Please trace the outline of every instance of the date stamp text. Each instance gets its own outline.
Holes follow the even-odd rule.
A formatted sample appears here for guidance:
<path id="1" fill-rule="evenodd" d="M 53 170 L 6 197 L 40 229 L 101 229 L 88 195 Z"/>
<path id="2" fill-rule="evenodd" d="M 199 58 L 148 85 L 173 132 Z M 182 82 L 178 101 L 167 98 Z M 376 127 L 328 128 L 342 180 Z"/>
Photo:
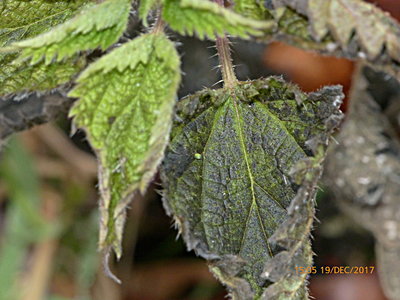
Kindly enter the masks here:
<path id="1" fill-rule="evenodd" d="M 298 274 L 371 274 L 374 272 L 375 268 L 374 266 L 324 266 L 318 267 L 314 266 L 310 267 L 295 267 L 297 275 Z"/>

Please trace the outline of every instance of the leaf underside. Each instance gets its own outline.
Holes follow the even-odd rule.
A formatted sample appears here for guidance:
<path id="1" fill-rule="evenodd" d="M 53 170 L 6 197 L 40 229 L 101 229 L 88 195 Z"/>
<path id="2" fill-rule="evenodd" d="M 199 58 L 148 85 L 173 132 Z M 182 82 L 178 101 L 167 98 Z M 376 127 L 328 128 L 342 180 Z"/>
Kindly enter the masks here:
<path id="1" fill-rule="evenodd" d="M 85 5 L 89 1 L 67 1 L 61 0 L 45 1 L 37 0 L 25 1 L 14 0 L 0 2 L 0 47 L 6 46 L 18 41 L 36 36 L 51 28 L 71 18 L 79 9 Z M 51 89 L 61 84 L 69 81 L 74 74 L 81 70 L 84 65 L 83 59 L 72 58 L 68 61 L 47 66 L 42 63 L 31 67 L 28 62 L 16 61 L 19 53 L 4 54 L 0 52 L 0 96 L 10 95 L 19 92 L 42 91 Z"/>
<path id="2" fill-rule="evenodd" d="M 252 36 L 262 35 L 264 31 L 273 29 L 273 23 L 266 21 L 259 21 L 244 17 L 232 11 L 222 7 L 215 3 L 205 0 L 165 0 L 163 6 L 163 10 L 162 14 L 163 18 L 172 29 L 184 35 L 195 35 L 201 39 L 208 38 L 215 39 L 217 35 L 223 35 L 226 33 L 232 36 L 237 36 L 243 38 L 248 38 Z"/>
<path id="3" fill-rule="evenodd" d="M 272 11 L 278 23 L 279 31 L 276 38 L 310 50 L 316 50 L 323 53 L 346 57 L 352 59 L 360 59 L 368 62 L 375 67 L 386 71 L 399 77 L 400 47 L 400 28 L 399 23 L 373 4 L 360 0 L 272 0 L 276 9 Z"/>
<path id="4" fill-rule="evenodd" d="M 262 275 L 266 263 L 283 249 L 271 237 L 282 223 L 288 220 L 288 208 L 304 180 L 291 181 L 291 173 L 298 163 L 312 158 L 317 144 L 326 142 L 332 128 L 332 116 L 340 116 L 338 109 L 341 97 L 340 88 L 329 87 L 314 94 L 305 95 L 295 87 L 278 78 L 272 77 L 268 79 L 239 83 L 233 90 L 205 90 L 181 100 L 177 107 L 177 114 L 161 172 L 165 190 L 164 205 L 168 213 L 173 216 L 189 249 L 211 261 L 211 269 L 238 299 L 260 298 L 268 283 Z M 311 253 L 307 244 L 310 225 L 307 230 L 297 232 L 297 239 L 304 241 L 298 248 L 307 249 L 301 252 L 305 257 L 303 261 L 311 262 Z M 312 202 L 312 197 L 303 197 L 299 201 Z M 313 190 L 316 184 L 314 180 L 308 190 Z"/>
<path id="5" fill-rule="evenodd" d="M 80 98 L 71 111 L 75 123 L 86 130 L 90 142 L 100 160 L 100 170 L 99 175 L 101 198 L 100 205 L 101 215 L 100 248 L 105 249 L 112 247 L 120 258 L 122 233 L 125 219 L 125 210 L 133 193 L 138 190 L 144 192 L 153 176 L 163 156 L 164 149 L 168 143 L 176 92 L 180 80 L 179 57 L 172 42 L 168 40 L 164 34 L 146 34 L 119 47 L 89 66 L 78 79 L 78 85 L 68 96 Z"/>

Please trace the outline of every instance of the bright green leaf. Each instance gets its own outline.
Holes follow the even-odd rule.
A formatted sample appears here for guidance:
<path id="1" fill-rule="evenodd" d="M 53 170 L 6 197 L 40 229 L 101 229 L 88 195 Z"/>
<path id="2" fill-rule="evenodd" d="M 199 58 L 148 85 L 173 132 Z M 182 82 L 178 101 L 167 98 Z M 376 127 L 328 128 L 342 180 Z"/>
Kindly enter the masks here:
<path id="1" fill-rule="evenodd" d="M 77 125 L 86 129 L 90 143 L 97 153 L 101 163 L 100 171 L 101 211 L 100 248 L 108 249 L 111 245 L 119 257 L 121 253 L 121 242 L 126 208 L 133 193 L 139 190 L 143 193 L 154 175 L 163 155 L 164 148 L 168 142 L 173 108 L 177 89 L 180 80 L 179 57 L 172 42 L 162 33 L 150 33 L 142 36 L 114 50 L 91 65 L 78 79 L 78 85 L 68 96 L 80 98 L 70 113 Z"/>
<path id="2" fill-rule="evenodd" d="M 295 244 L 287 251 L 302 257 L 309 267 L 312 254 L 307 245 L 310 226 L 303 225 L 303 215 L 296 215 L 295 221 L 287 211 L 292 202 L 306 203 L 313 208 L 314 192 L 317 183 L 312 175 L 316 166 L 305 169 L 299 167 L 313 158 L 320 144 L 325 145 L 341 114 L 338 109 L 342 95 L 339 87 L 328 87 L 316 93 L 303 94 L 295 87 L 274 76 L 268 79 L 240 83 L 232 89 L 206 90 L 181 100 L 177 106 L 177 115 L 162 169 L 162 179 L 166 189 L 164 203 L 168 213 L 173 215 L 189 249 L 194 249 L 196 253 L 212 261 L 211 269 L 238 299 L 253 299 L 261 296 L 268 284 L 263 274 L 265 265 L 272 257 L 284 252 L 281 244 L 272 238 L 277 232 L 290 240 L 302 241 L 299 245 Z M 276 230 L 288 220 L 297 224 L 298 231 L 288 233 L 282 229 Z M 291 271 L 289 267 L 282 272 L 287 277 Z M 300 287 L 305 278 L 297 278 Z M 302 183 L 312 181 L 309 185 Z"/>
<path id="3" fill-rule="evenodd" d="M 46 64 L 50 64 L 55 57 L 57 61 L 62 61 L 65 57 L 70 57 L 81 51 L 94 49 L 99 47 L 104 50 L 117 41 L 124 31 L 127 24 L 130 8 L 130 0 L 107 0 L 95 6 L 92 6 L 82 11 L 74 18 L 48 32 L 31 39 L 15 43 L 10 47 L 15 47 L 23 50 L 21 57 L 32 57 L 31 65 L 45 57 Z"/>
<path id="4" fill-rule="evenodd" d="M 247 18 L 220 6 L 216 3 L 206 0 L 165 0 L 162 14 L 163 18 L 169 25 L 173 29 L 183 35 L 187 34 L 192 36 L 196 34 L 201 39 L 207 38 L 215 39 L 216 35 L 223 35 L 226 33 L 232 36 L 236 36 L 244 38 L 248 38 L 252 35 L 262 35 L 263 31 L 267 31 L 273 28 L 273 23 L 265 21 L 259 21 Z"/>

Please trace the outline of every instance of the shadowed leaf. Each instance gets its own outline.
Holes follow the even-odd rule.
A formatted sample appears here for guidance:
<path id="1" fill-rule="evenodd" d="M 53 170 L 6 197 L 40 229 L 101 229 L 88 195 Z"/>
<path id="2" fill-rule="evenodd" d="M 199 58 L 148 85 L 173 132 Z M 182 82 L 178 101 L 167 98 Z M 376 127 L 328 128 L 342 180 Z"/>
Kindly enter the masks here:
<path id="1" fill-rule="evenodd" d="M 188 247 L 212 262 L 211 269 L 238 299 L 251 299 L 260 297 L 269 283 L 262 275 L 266 262 L 274 263 L 276 255 L 283 255 L 282 248 L 288 247 L 287 257 L 293 252 L 303 256 L 308 265 L 312 262 L 308 242 L 308 236 L 311 225 L 299 225 L 299 231 L 293 232 L 286 228 L 287 224 L 303 223 L 304 217 L 287 210 L 291 203 L 305 203 L 306 221 L 312 222 L 314 190 L 319 173 L 313 175 L 319 168 L 325 151 L 317 145 L 325 145 L 330 134 L 340 118 L 339 106 L 341 102 L 340 88 L 328 87 L 316 93 L 303 94 L 295 87 L 278 78 L 272 77 L 268 79 L 240 83 L 232 89 L 205 90 L 178 102 L 175 124 L 162 169 L 162 178 L 165 188 L 164 204 L 168 213 L 173 216 Z M 318 153 L 318 163 L 308 164 L 314 157 L 313 153 Z M 285 269 L 283 275 L 288 276 L 293 270 Z M 293 239 L 302 240 L 299 246 Z M 279 241 L 288 239 L 286 244 Z M 305 163 L 309 168 L 301 168 Z M 292 178 L 294 169 L 296 177 Z"/>

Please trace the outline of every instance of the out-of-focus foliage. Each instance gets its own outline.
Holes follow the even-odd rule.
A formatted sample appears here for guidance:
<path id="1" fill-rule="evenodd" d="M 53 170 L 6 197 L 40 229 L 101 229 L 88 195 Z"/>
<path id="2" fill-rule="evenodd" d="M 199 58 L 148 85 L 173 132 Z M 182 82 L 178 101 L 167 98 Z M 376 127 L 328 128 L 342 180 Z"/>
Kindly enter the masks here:
<path id="1" fill-rule="evenodd" d="M 0 165 L 0 175 L 9 198 L 7 207 L 5 220 L 2 224 L 4 228 L 0 243 L 0 277 L 1 299 L 7 300 L 24 299 L 42 299 L 47 293 L 46 287 L 50 283 L 49 278 L 58 277 L 58 273 L 61 269 L 68 270 L 76 282 L 76 295 L 86 300 L 92 299 L 89 293 L 99 267 L 99 257 L 96 253 L 97 244 L 98 216 L 96 210 L 81 215 L 80 219 L 70 218 L 71 213 L 77 215 L 75 211 L 82 203 L 72 204 L 69 199 L 65 196 L 66 203 L 57 203 L 57 195 L 46 196 L 40 187 L 43 183 L 38 175 L 32 158 L 17 138 L 11 138 L 2 153 Z M 55 216 L 58 204 L 62 206 L 63 216 Z M 28 288 L 21 288 L 21 281 L 26 282 Z M 63 258 L 58 261 L 56 252 L 60 254 Z M 73 200 L 82 199 L 83 193 Z M 64 259 L 69 256 L 68 264 Z M 40 283 L 45 284 L 42 288 Z"/>
<path id="2" fill-rule="evenodd" d="M 3 154 L 0 166 L 0 175 L 7 187 L 8 192 L 12 202 L 8 208 L 8 212 L 5 224 L 5 232 L 1 240 L 0 257 L 0 286 L 1 294 L 4 300 L 12 300 L 20 297 L 20 290 L 17 285 L 16 279 L 19 273 L 24 267 L 30 245 L 44 237 L 45 230 L 48 233 L 51 228 L 41 217 L 40 210 L 40 200 L 38 180 L 36 173 L 33 168 L 31 158 L 16 139 L 12 139 L 8 145 L 7 151 Z"/>

